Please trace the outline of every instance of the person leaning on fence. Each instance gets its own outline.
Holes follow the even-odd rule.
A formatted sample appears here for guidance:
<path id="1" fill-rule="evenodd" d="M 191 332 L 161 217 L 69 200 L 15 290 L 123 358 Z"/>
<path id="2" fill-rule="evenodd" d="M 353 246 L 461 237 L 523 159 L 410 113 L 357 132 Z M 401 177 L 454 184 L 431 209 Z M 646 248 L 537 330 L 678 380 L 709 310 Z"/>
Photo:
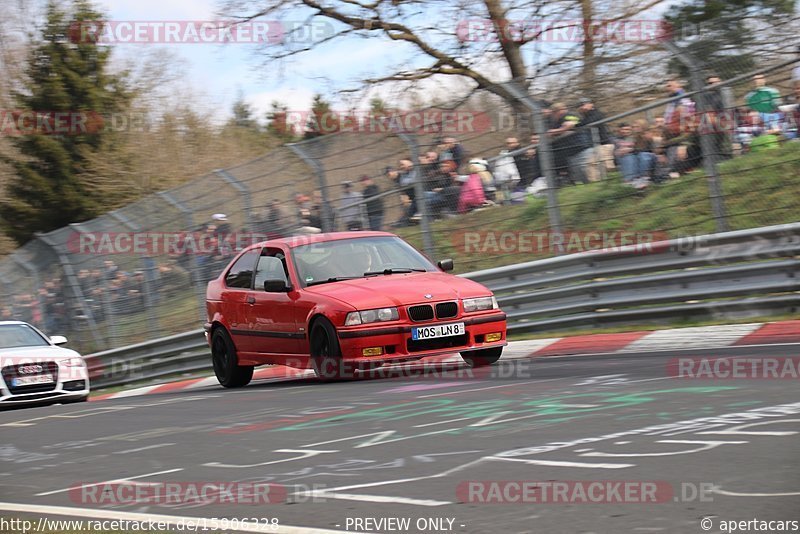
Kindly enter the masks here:
<path id="1" fill-rule="evenodd" d="M 575 131 L 575 127 L 579 124 L 580 118 L 577 114 L 570 111 L 564 103 L 555 103 L 552 107 L 552 114 L 550 118 L 550 128 L 548 132 L 553 139 L 551 145 L 553 156 L 554 166 L 558 174 L 567 174 L 571 183 L 586 183 L 587 179 L 584 171 L 585 161 L 579 156 L 587 148 L 587 142 L 583 131 Z"/>
<path id="2" fill-rule="evenodd" d="M 400 219 L 392 225 L 399 227 L 409 226 L 413 217 L 417 214 L 416 194 L 414 186 L 417 178 L 417 173 L 412 160 L 406 158 L 399 160 L 398 169 L 390 175 L 400 189 L 404 206 L 404 212 Z"/>
<path id="3" fill-rule="evenodd" d="M 693 119 L 695 111 L 695 104 L 689 97 L 682 97 L 667 104 L 663 117 L 665 136 L 664 142 L 668 161 L 670 168 L 670 176 L 675 177 L 689 169 L 691 165 L 690 161 L 693 151 L 696 147 L 693 126 Z M 670 97 L 680 97 L 686 93 L 678 79 L 669 79 L 666 84 L 665 89 Z"/>
<path id="4" fill-rule="evenodd" d="M 364 224 L 362 213 L 363 205 L 358 203 L 363 198 L 361 193 L 353 189 L 353 184 L 349 181 L 342 182 L 342 195 L 340 198 L 338 215 L 345 228 L 349 231 L 363 230 Z"/>
<path id="5" fill-rule="evenodd" d="M 579 100 L 580 122 L 577 127 L 584 127 L 584 136 L 588 146 L 578 157 L 585 162 L 585 174 L 589 182 L 599 181 L 603 175 L 599 166 L 604 165 L 606 170 L 614 169 L 614 142 L 605 123 L 590 128 L 586 125 L 605 120 L 605 115 L 597 109 L 592 98 L 584 97 Z M 598 145 L 595 147 L 593 129 L 597 129 Z"/>
<path id="6" fill-rule="evenodd" d="M 378 231 L 382 230 L 384 213 L 383 199 L 378 196 L 381 192 L 379 187 L 375 183 L 373 179 L 367 175 L 363 175 L 360 180 L 362 187 L 363 185 L 362 195 L 367 200 L 365 206 L 369 230 Z"/>

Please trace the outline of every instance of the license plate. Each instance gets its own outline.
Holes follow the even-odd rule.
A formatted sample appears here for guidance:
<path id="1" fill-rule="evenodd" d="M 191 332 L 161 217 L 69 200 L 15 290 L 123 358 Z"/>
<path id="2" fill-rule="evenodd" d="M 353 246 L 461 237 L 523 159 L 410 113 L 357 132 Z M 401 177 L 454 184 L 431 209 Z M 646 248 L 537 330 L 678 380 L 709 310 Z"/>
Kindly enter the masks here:
<path id="1" fill-rule="evenodd" d="M 29 385 L 42 384 L 53 383 L 54 379 L 52 374 L 45 374 L 41 375 L 28 376 L 20 377 L 16 377 L 12 379 L 12 387 L 22 386 Z"/>
<path id="2" fill-rule="evenodd" d="M 412 340 L 421 340 L 461 335 L 465 334 L 465 328 L 464 323 L 451 323 L 447 324 L 440 324 L 428 326 L 412 327 Z"/>

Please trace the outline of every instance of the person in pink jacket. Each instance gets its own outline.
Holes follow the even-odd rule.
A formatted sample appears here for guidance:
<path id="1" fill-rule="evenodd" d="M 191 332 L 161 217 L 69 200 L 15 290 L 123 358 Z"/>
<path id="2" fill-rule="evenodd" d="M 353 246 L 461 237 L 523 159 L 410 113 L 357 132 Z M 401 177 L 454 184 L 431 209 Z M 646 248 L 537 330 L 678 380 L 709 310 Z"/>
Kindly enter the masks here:
<path id="1" fill-rule="evenodd" d="M 459 197 L 457 209 L 459 213 L 464 213 L 478 207 L 482 206 L 486 200 L 483 180 L 480 173 L 487 170 L 479 161 L 471 160 L 468 168 L 469 174 L 465 182 L 462 186 Z"/>

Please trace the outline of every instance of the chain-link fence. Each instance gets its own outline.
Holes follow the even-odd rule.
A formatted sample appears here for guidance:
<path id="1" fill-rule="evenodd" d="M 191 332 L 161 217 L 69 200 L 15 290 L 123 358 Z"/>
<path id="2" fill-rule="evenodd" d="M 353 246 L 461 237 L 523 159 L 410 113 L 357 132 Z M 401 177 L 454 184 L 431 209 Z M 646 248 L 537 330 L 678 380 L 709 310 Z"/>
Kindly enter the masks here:
<path id="1" fill-rule="evenodd" d="M 670 44 L 666 58 L 680 61 L 690 74 L 688 79 L 659 79 L 648 70 L 651 82 L 625 88 L 598 82 L 596 91 L 547 93 L 524 79 L 473 93 L 449 107 L 439 106 L 415 112 L 371 114 L 339 132 L 283 146 L 240 166 L 215 171 L 172 190 L 152 195 L 106 215 L 45 234 L 0 261 L 0 318 L 28 320 L 52 334 L 65 334 L 85 353 L 197 328 L 203 317 L 205 284 L 228 263 L 237 250 L 257 240 L 318 231 L 377 229 L 396 232 L 435 259 L 453 257 L 460 273 L 555 255 L 653 240 L 796 221 L 800 213 L 799 60 L 792 47 L 778 48 L 762 67 L 728 79 L 715 79 L 715 65 L 701 63 L 684 49 Z"/>

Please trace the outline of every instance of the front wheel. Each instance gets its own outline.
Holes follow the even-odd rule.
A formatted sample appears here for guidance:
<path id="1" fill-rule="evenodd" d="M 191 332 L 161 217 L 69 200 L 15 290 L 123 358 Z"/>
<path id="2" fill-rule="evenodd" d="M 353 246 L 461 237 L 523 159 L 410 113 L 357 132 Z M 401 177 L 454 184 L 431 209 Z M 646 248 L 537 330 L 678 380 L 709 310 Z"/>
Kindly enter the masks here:
<path id="1" fill-rule="evenodd" d="M 338 337 L 332 324 L 327 320 L 321 318 L 315 322 L 310 337 L 310 352 L 313 369 L 318 378 L 322 381 L 332 381 L 348 378 L 342 358 Z"/>
<path id="2" fill-rule="evenodd" d="M 461 354 L 462 359 L 472 368 L 492 365 L 500 359 L 504 347 L 494 347 L 475 351 L 463 352 Z"/>
<path id="3" fill-rule="evenodd" d="M 220 327 L 214 330 L 212 337 L 212 362 L 215 374 L 220 384 L 227 388 L 236 388 L 245 386 L 251 381 L 254 368 L 253 366 L 239 366 L 237 353 L 234 344 L 225 329 Z"/>

